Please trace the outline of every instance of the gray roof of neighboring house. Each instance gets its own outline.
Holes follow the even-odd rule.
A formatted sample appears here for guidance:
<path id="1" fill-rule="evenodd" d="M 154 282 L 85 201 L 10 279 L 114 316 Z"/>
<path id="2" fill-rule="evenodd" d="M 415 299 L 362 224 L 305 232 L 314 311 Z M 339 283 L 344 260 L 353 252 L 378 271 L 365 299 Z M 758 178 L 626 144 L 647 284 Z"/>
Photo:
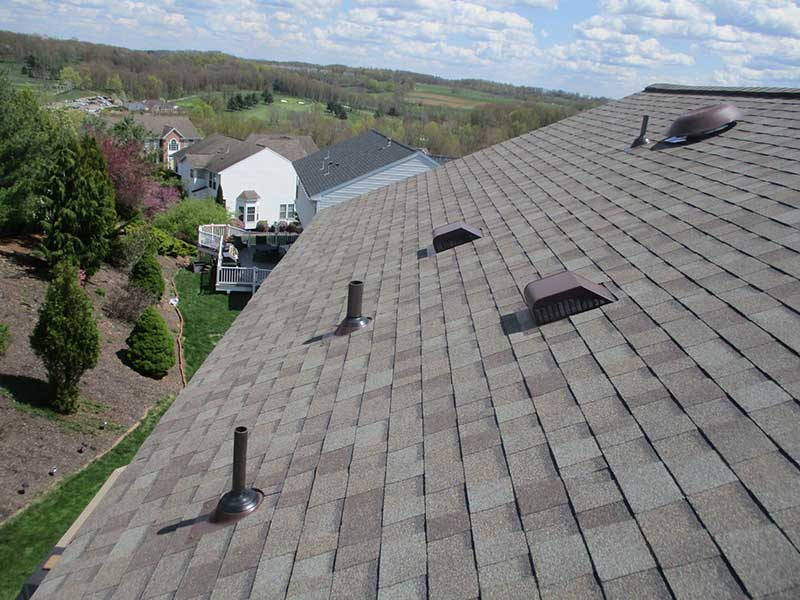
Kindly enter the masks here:
<path id="1" fill-rule="evenodd" d="M 154 136 L 160 138 L 167 134 L 173 128 L 179 131 L 184 138 L 189 139 L 199 139 L 201 135 L 189 117 L 177 115 L 155 115 L 135 113 L 131 115 L 133 119 L 147 130 Z"/>
<path id="2" fill-rule="evenodd" d="M 260 198 L 259 194 L 256 191 L 252 190 L 245 190 L 239 194 L 239 197 L 244 199 L 251 200 L 256 200 Z"/>
<path id="3" fill-rule="evenodd" d="M 413 155 L 418 151 L 393 140 L 374 130 L 371 130 L 295 161 L 294 165 L 308 195 L 312 196 L 368 174 L 376 170 Z"/>
<path id="4" fill-rule="evenodd" d="M 800 98 L 706 96 L 665 91 L 633 94 L 320 212 L 250 301 L 80 530 L 35 598 L 79 596 L 174 597 L 432 597 L 723 597 L 800 596 L 800 146 Z M 566 269 L 603 284 L 619 298 L 615 303 L 537 328 L 529 317 L 521 293 L 527 282 Z M 251 428 L 248 481 L 267 494 L 262 508 L 233 526 L 196 538 L 190 526 L 230 485 L 233 428 L 241 424 Z M 626 147 L 637 136 L 642 115 L 650 115 L 650 137 L 657 140 L 677 115 L 702 106 L 732 100 L 745 114 L 736 128 L 690 145 Z M 421 259 L 433 228 L 459 219 L 483 230 L 482 239 Z M 368 328 L 345 337 L 328 336 L 345 314 L 347 282 L 363 279 Z"/>
<path id="5" fill-rule="evenodd" d="M 193 168 L 201 168 L 217 173 L 260 151 L 265 149 L 265 145 L 246 140 L 244 141 L 221 134 L 215 133 L 202 140 L 175 153 L 174 158 L 179 161 L 186 157 Z"/>
<path id="6" fill-rule="evenodd" d="M 269 148 L 291 161 L 300 159 L 319 150 L 310 136 L 298 136 L 282 134 L 250 134 L 245 141 L 248 142 L 258 144 Z"/>

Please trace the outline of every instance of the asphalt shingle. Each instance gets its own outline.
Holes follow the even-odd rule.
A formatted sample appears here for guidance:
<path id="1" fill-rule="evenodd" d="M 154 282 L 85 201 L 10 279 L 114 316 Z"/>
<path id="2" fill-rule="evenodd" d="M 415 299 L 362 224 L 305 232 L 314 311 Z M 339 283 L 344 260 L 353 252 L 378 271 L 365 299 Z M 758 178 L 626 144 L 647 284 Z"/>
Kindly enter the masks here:
<path id="1" fill-rule="evenodd" d="M 48 576 L 36 599 L 102 593 L 109 597 L 150 595 L 376 597 L 658 597 L 667 593 L 686 598 L 796 593 L 800 568 L 800 313 L 799 153 L 794 134 L 800 127 L 800 92 L 699 90 L 659 87 L 593 109 L 321 212 L 235 321 Z M 237 424 L 251 427 L 249 479 L 267 495 L 263 506 L 236 526 L 192 538 L 185 527 L 161 536 L 158 530 L 197 515 L 230 484 L 231 430 Z M 614 292 L 617 302 L 545 325 L 535 325 L 520 293 L 528 282 L 569 268 Z M 687 110 L 732 101 L 745 113 L 733 129 L 683 146 L 652 145 L 625 152 L 646 113 L 656 132 Z M 343 316 L 347 281 L 363 279 L 369 328 L 346 336 L 329 336 Z M 483 238 L 431 256 L 421 256 L 435 227 L 458 219 L 482 229 Z"/>

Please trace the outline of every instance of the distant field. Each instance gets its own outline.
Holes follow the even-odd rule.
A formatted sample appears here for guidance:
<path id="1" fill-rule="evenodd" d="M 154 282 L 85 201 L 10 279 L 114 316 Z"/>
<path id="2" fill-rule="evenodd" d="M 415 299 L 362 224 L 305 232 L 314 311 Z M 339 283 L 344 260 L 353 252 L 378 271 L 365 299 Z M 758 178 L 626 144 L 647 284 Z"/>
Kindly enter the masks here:
<path id="1" fill-rule="evenodd" d="M 470 109 L 481 104 L 511 104 L 517 102 L 512 98 L 495 95 L 473 90 L 461 88 L 452 88 L 443 85 L 427 84 L 416 84 L 414 90 L 406 94 L 405 99 L 409 102 L 435 106 L 444 106 L 454 108 Z"/>
<path id="2" fill-rule="evenodd" d="M 274 100 L 273 104 L 267 105 L 262 102 L 252 108 L 234 112 L 244 118 L 268 118 L 274 115 L 283 116 L 284 113 L 311 111 L 316 103 L 310 100 L 287 95 L 273 94 Z M 223 97 L 230 97 L 230 92 L 226 95 L 222 92 L 211 92 L 213 93 L 188 96 L 173 101 L 178 105 L 190 109 L 194 105 L 196 101 L 211 95 Z M 249 90 L 242 90 L 240 93 L 244 94 L 253 92 Z M 256 92 L 260 97 L 260 92 Z"/>
<path id="3" fill-rule="evenodd" d="M 331 119 L 335 119 L 337 117 L 325 112 L 325 104 L 304 98 L 280 94 L 273 94 L 274 102 L 268 106 L 262 102 L 251 108 L 238 111 L 223 111 L 225 116 L 246 121 L 254 119 L 267 122 L 272 127 L 290 120 L 292 114 L 316 111 L 322 111 L 323 114 Z M 194 95 L 172 100 L 176 104 L 190 110 L 198 101 L 211 95 L 226 98 L 230 97 L 231 92 L 213 92 L 209 93 Z M 372 111 L 358 110 L 351 110 L 349 114 L 349 121 L 353 124 L 359 123 L 361 118 L 365 115 L 372 115 Z M 237 93 L 248 94 L 253 90 L 241 90 Z"/>

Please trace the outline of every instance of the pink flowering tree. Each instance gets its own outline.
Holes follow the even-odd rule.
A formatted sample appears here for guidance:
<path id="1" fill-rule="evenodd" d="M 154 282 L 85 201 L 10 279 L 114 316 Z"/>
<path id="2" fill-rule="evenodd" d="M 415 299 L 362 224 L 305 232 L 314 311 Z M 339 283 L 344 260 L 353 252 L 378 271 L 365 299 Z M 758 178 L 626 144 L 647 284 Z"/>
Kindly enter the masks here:
<path id="1" fill-rule="evenodd" d="M 180 192 L 174 187 L 162 185 L 152 180 L 148 180 L 143 186 L 143 197 L 141 207 L 145 216 L 149 219 L 162 212 L 164 212 L 173 205 L 180 201 L 181 197 Z"/>

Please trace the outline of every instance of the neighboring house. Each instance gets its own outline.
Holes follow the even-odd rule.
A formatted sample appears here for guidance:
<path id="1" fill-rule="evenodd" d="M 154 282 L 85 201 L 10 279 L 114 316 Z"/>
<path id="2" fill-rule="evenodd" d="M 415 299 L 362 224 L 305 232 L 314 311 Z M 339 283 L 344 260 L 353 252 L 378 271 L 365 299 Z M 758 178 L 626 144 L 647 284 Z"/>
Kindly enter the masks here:
<path id="1" fill-rule="evenodd" d="M 303 226 L 307 226 L 317 212 L 373 190 L 438 167 L 439 163 L 424 152 L 397 142 L 374 130 L 371 130 L 295 161 L 294 165 L 301 181 L 296 204 L 296 209 Z"/>
<path id="2" fill-rule="evenodd" d="M 159 160 L 172 169 L 176 170 L 176 164 L 173 158 L 176 153 L 198 141 L 201 137 L 199 132 L 189 117 L 178 115 L 158 115 L 135 113 L 130 115 L 134 121 L 145 128 L 149 135 L 145 143 L 145 149 L 149 152 L 158 152 Z M 112 124 L 122 117 L 115 116 L 109 120 Z"/>
<path id="3" fill-rule="evenodd" d="M 133 112 L 146 112 L 148 109 L 146 105 L 141 101 L 131 101 L 133 102 L 128 102 L 123 105 L 128 111 Z"/>
<path id="4" fill-rule="evenodd" d="M 800 196 L 800 90 L 661 86 L 589 110 L 321 212 L 248 303 L 127 466 L 81 525 L 35 596 L 36 600 L 85 597 L 169 598 L 800 598 Z M 617 296 L 615 301 L 553 322 L 536 325 L 523 292 L 528 284 L 569 269 Z M 707 120 L 716 134 L 666 142 L 666 131 L 680 114 L 728 102 L 744 112 L 733 127 Z M 222 494 L 231 488 L 232 471 L 265 495 L 259 509 L 234 524 L 205 522 Z M 483 238 L 429 255 L 434 228 L 458 220 L 480 230 Z M 348 281 L 362 280 L 365 330 L 334 333 L 345 314 Z M 247 469 L 232 469 L 235 427 L 251 429 Z M 629 149 L 646 114 L 652 143 Z"/>
<path id="5" fill-rule="evenodd" d="M 177 170 L 183 181 L 184 188 L 191 197 L 216 197 L 221 186 L 227 210 L 241 220 L 247 229 L 254 229 L 259 221 L 275 222 L 281 220 L 290 220 L 294 213 L 294 203 L 299 182 L 289 156 L 303 156 L 306 151 L 317 148 L 307 136 L 282 136 L 252 135 L 243 141 L 220 134 L 214 134 L 175 155 Z"/>
<path id="6" fill-rule="evenodd" d="M 181 109 L 178 105 L 158 99 L 150 99 L 141 101 L 145 108 L 145 110 L 153 114 L 172 113 L 179 111 Z"/>

